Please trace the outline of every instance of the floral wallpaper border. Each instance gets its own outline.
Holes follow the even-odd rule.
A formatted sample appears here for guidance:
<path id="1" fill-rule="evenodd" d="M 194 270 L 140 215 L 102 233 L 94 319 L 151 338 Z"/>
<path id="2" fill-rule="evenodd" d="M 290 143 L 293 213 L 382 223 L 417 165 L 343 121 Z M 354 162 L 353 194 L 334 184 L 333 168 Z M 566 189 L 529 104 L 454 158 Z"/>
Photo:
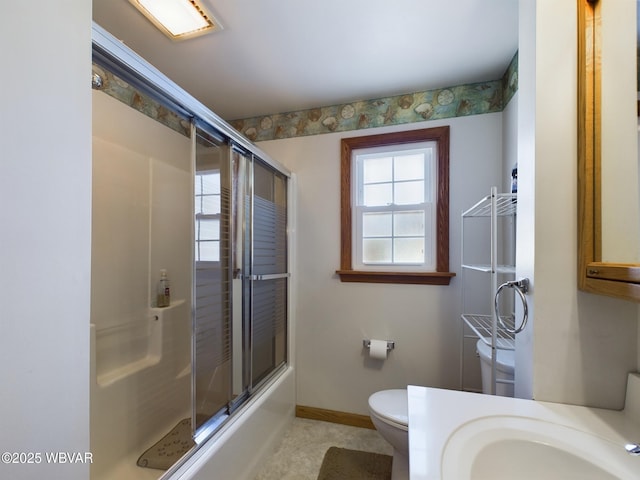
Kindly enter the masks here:
<path id="1" fill-rule="evenodd" d="M 303 136 L 363 129 L 389 125 L 394 125 L 502 111 L 517 90 L 518 74 L 517 76 L 518 58 L 517 51 L 501 80 L 462 85 L 383 98 L 368 100 L 298 111 L 237 120 L 230 122 L 233 127 L 254 142 Z"/>
<path id="2" fill-rule="evenodd" d="M 502 111 L 518 89 L 518 53 L 516 52 L 502 78 L 497 80 L 449 87 L 383 98 L 367 100 L 311 109 L 236 120 L 229 122 L 235 129 L 254 142 L 371 128 L 381 126 L 414 123 L 423 121 L 489 113 Z M 190 136 L 190 121 L 165 107 L 147 95 L 137 90 L 118 77 L 94 64 L 92 70 L 103 78 L 103 84 L 99 89 L 155 120 L 186 136 Z"/>

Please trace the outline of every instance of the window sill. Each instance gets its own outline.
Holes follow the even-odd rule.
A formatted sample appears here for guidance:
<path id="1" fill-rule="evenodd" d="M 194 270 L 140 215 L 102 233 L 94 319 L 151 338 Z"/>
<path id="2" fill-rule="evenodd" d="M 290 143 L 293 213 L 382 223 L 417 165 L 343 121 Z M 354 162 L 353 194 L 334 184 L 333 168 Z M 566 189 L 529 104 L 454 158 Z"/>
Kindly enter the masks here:
<path id="1" fill-rule="evenodd" d="M 342 282 L 377 283 L 410 284 L 437 285 L 449 285 L 451 278 L 455 276 L 455 272 L 387 272 L 371 271 L 349 270 L 338 270 L 335 272 L 339 275 Z"/>

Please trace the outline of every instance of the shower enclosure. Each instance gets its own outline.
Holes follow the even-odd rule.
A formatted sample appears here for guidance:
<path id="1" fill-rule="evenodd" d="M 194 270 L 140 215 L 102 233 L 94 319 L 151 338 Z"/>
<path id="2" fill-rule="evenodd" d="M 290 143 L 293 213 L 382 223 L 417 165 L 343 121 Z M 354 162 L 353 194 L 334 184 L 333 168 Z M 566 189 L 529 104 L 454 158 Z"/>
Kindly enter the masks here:
<path id="1" fill-rule="evenodd" d="M 231 419 L 287 365 L 289 282 L 288 225 L 289 173 L 156 71 L 94 25 L 93 66 L 93 158 L 91 348 L 91 446 L 93 454 L 92 479 L 140 479 L 166 477 Z M 159 309 L 155 289 L 162 269 L 167 269 L 171 283 L 171 304 Z"/>

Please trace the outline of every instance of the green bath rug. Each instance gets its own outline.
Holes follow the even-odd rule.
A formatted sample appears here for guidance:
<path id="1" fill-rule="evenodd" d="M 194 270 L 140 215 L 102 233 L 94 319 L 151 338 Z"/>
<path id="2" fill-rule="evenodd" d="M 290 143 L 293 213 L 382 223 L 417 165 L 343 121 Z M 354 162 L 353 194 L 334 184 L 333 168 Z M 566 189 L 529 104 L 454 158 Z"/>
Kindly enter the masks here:
<path id="1" fill-rule="evenodd" d="M 391 480 L 392 462 L 393 458 L 388 455 L 347 449 L 335 447 L 330 447 L 325 454 L 320 471 L 318 476 L 318 480 Z"/>

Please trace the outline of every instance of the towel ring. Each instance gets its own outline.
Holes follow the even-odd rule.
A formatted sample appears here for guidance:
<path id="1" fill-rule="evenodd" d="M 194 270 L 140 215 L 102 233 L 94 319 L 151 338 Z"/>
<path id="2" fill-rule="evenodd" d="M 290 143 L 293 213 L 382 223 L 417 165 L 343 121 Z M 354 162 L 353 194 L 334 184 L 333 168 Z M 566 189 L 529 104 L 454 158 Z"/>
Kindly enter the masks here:
<path id="1" fill-rule="evenodd" d="M 508 332 L 514 334 L 520 333 L 526 326 L 528 319 L 528 306 L 525 294 L 528 290 L 529 284 L 529 280 L 526 278 L 518 280 L 506 282 L 499 286 L 496 292 L 494 300 L 495 314 L 497 320 L 504 329 Z M 504 288 L 513 288 L 520 297 L 523 307 L 523 317 L 520 326 L 516 328 L 510 328 L 501 320 L 499 313 L 499 295 Z"/>

